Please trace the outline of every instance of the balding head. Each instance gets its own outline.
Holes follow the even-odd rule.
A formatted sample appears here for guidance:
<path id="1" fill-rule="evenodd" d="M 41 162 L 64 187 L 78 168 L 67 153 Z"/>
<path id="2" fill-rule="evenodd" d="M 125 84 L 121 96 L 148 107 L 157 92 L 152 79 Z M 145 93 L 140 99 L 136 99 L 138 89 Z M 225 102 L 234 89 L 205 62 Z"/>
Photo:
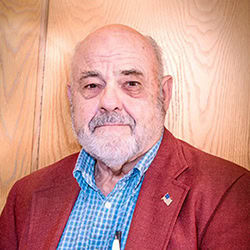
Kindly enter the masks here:
<path id="1" fill-rule="evenodd" d="M 102 27 L 91 33 L 83 40 L 79 42 L 75 48 L 74 55 L 72 59 L 72 78 L 75 73 L 74 73 L 78 63 L 79 59 L 83 54 L 83 53 L 87 51 L 96 50 L 100 44 L 103 45 L 104 41 L 109 41 L 109 42 L 113 48 L 113 44 L 120 44 L 124 42 L 128 41 L 131 46 L 136 44 L 141 46 L 143 52 L 148 55 L 148 60 L 152 61 L 157 77 L 160 83 L 163 76 L 163 71 L 162 54 L 161 49 L 156 42 L 151 36 L 145 36 L 130 27 L 124 25 L 118 24 L 113 24 Z M 106 51 L 108 48 L 106 44 Z"/>

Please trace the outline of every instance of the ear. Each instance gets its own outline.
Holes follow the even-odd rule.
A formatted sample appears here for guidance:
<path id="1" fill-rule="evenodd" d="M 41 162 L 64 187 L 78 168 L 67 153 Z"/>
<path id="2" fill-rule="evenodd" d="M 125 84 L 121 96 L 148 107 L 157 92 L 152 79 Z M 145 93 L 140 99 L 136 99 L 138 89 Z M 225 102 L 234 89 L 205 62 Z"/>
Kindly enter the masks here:
<path id="1" fill-rule="evenodd" d="M 170 101 L 172 96 L 172 90 L 173 80 L 172 76 L 168 75 L 166 76 L 164 76 L 161 83 L 162 87 L 163 94 L 164 110 L 167 111 L 169 106 Z"/>
<path id="2" fill-rule="evenodd" d="M 69 83 L 67 83 L 67 93 L 69 101 L 71 102 L 72 98 L 72 93 L 71 84 Z"/>

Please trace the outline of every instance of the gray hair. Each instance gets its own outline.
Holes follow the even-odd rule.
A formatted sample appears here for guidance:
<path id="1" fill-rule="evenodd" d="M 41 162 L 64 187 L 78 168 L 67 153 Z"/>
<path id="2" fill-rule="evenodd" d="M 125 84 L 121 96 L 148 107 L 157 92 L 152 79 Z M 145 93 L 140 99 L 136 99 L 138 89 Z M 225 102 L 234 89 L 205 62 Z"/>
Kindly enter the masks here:
<path id="1" fill-rule="evenodd" d="M 161 83 L 164 75 L 164 70 L 162 56 L 162 50 L 161 48 L 154 39 L 150 36 L 144 36 L 150 44 L 152 47 L 158 64 L 157 67 L 158 72 L 157 73 L 158 77 L 157 77 L 159 89 L 159 93 L 157 98 L 158 102 L 158 106 L 162 111 L 163 114 L 165 114 L 165 111 L 163 107 L 163 88 Z"/>
<path id="2" fill-rule="evenodd" d="M 158 65 L 158 79 L 160 83 L 162 79 L 163 78 L 164 70 L 162 56 L 162 50 L 161 48 L 154 39 L 150 36 L 145 36 L 145 37 L 152 47 L 155 54 Z"/>

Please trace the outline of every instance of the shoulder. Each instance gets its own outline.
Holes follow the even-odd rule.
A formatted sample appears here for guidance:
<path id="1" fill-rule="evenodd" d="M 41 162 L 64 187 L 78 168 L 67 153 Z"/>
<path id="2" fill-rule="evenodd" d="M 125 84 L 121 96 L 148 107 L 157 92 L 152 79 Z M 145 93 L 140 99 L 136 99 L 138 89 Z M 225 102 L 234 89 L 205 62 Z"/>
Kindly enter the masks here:
<path id="1" fill-rule="evenodd" d="M 210 154 L 202 151 L 178 139 L 178 144 L 181 149 L 184 158 L 188 167 L 187 172 L 187 176 L 190 174 L 193 178 L 192 182 L 194 183 L 196 182 L 200 184 L 205 183 L 208 185 L 215 185 L 216 183 L 217 188 L 222 187 L 226 187 L 231 185 L 243 176 L 250 177 L 248 170 L 234 163 L 216 156 Z"/>
<path id="2" fill-rule="evenodd" d="M 250 225 L 250 172 L 246 169 L 234 163 L 207 153 L 200 150 L 174 137 L 168 132 L 168 134 L 164 142 L 160 157 L 162 162 L 159 173 L 164 176 L 170 177 L 171 182 L 183 187 L 187 190 L 187 194 L 183 203 L 179 217 L 181 222 L 186 221 L 188 225 L 193 224 L 198 231 L 198 236 L 200 244 L 212 249 L 218 248 L 222 249 L 225 244 L 232 246 L 238 241 L 242 246 L 249 245 L 249 236 L 245 229 Z M 219 231 L 223 235 L 217 235 Z"/>
<path id="3" fill-rule="evenodd" d="M 219 211 L 227 211 L 231 217 L 246 219 L 247 218 L 246 214 L 250 213 L 250 172 L 246 169 L 234 163 L 212 155 L 199 150 L 182 141 L 178 141 L 179 146 L 180 146 L 187 165 L 188 165 L 187 169 L 177 178 L 178 181 L 189 187 L 189 192 L 187 198 L 188 204 L 199 214 L 200 220 L 206 218 L 206 222 L 213 217 L 210 217 Z M 235 206 L 244 207 L 246 212 L 235 209 L 235 212 L 230 212 Z"/>
<path id="4" fill-rule="evenodd" d="M 188 212 L 192 211 L 195 215 L 195 220 L 199 230 L 200 247 L 204 246 L 205 248 L 214 249 L 230 248 L 237 245 L 243 249 L 248 249 L 249 243 L 249 236 L 245 229 L 250 225 L 250 175 L 248 170 L 233 163 L 215 156 L 208 154 L 180 141 L 179 144 L 182 150 L 188 166 L 187 170 L 183 174 L 179 176 L 179 181 L 189 186 L 190 188 L 183 211 L 183 217 Z M 220 231 L 221 235 L 217 235 Z"/>
<path id="5" fill-rule="evenodd" d="M 78 154 L 73 154 L 49 166 L 35 172 L 17 181 L 11 189 L 7 198 L 7 201 L 0 217 L 0 238 L 3 239 L 0 246 L 9 246 L 5 249 L 13 249 L 17 247 L 18 238 L 25 234 L 24 239 L 27 235 L 26 234 L 29 227 L 29 219 L 37 202 L 36 199 L 38 192 L 45 192 L 49 200 L 54 197 L 56 190 L 63 189 L 73 190 L 77 185 L 72 175 L 72 172 L 76 162 Z"/>
<path id="6" fill-rule="evenodd" d="M 59 161 L 52 164 L 48 166 L 34 172 L 24 177 L 16 182 L 10 191 L 10 195 L 14 195 L 29 196 L 30 194 L 42 189 L 50 188 L 52 186 L 56 186 L 73 180 L 72 172 L 74 168 L 79 153 L 75 153 L 64 158 Z"/>
<path id="7" fill-rule="evenodd" d="M 175 180 L 184 185 L 189 189 L 189 193 L 188 197 L 197 200 L 204 201 L 204 199 L 210 200 L 214 205 L 222 199 L 225 194 L 229 192 L 233 194 L 234 186 L 244 190 L 239 195 L 234 191 L 234 195 L 239 197 L 245 195 L 250 197 L 250 172 L 246 169 L 234 163 L 202 151 L 181 140 L 174 137 L 169 131 L 165 131 L 161 147 L 158 152 L 159 154 L 157 162 L 160 166 L 156 167 L 156 171 L 167 180 L 166 176 Z"/>

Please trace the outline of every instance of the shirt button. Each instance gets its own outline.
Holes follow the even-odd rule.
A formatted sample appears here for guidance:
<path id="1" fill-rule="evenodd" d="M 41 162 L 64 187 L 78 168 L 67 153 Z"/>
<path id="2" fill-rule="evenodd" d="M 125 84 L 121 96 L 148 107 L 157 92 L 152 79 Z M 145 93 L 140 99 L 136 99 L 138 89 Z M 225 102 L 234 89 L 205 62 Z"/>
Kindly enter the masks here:
<path id="1" fill-rule="evenodd" d="M 110 202 L 106 202 L 105 205 L 106 208 L 109 209 L 111 208 L 111 203 Z"/>

